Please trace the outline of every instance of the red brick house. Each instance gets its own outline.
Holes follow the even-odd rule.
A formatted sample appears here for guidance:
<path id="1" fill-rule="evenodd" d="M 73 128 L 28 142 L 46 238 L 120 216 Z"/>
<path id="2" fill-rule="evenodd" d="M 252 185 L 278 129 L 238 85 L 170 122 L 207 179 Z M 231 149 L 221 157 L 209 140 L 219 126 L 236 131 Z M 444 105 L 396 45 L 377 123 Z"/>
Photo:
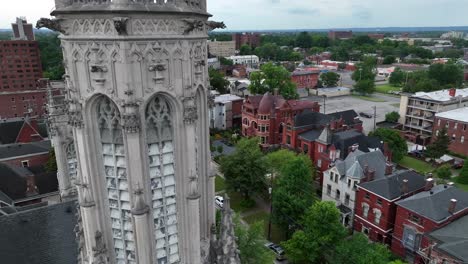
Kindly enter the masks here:
<path id="1" fill-rule="evenodd" d="M 264 94 L 266 95 L 247 96 L 244 102 L 242 112 L 242 135 L 248 137 L 256 136 L 260 137 L 262 146 L 267 147 L 271 145 L 280 144 L 282 140 L 283 127 L 285 123 L 286 118 L 295 116 L 307 110 L 315 112 L 320 112 L 320 105 L 316 102 L 310 101 L 286 100 L 280 95 L 273 95 L 269 93 Z"/>
<path id="2" fill-rule="evenodd" d="M 389 245 L 391 244 L 392 237 L 396 216 L 397 207 L 395 203 L 401 200 L 420 192 L 432 188 L 433 183 L 432 179 L 426 181 L 425 177 L 413 171 L 403 171 L 392 173 L 392 166 L 387 167 L 390 171 L 386 172 L 386 177 L 372 181 L 358 184 L 356 195 L 354 225 L 353 227 L 356 232 L 361 232 L 367 236 L 371 241 L 383 243 Z"/>
<path id="3" fill-rule="evenodd" d="M 445 226 L 458 219 L 468 214 L 468 193 L 451 185 L 438 185 L 427 191 L 421 192 L 403 200 L 396 202 L 397 206 L 396 217 L 391 248 L 392 252 L 397 255 L 406 259 L 411 263 L 425 263 L 423 254 L 419 249 L 426 249 L 430 244 L 430 240 L 423 235 Z"/>
<path id="4" fill-rule="evenodd" d="M 307 69 L 303 69 L 305 70 L 298 70 L 294 71 L 291 75 L 291 79 L 293 83 L 295 83 L 298 89 L 311 89 L 316 87 L 317 86 L 320 72 L 319 70 Z"/>
<path id="5" fill-rule="evenodd" d="M 33 119 L 23 118 L 20 119 L 16 118 L 17 119 L 0 120 L 0 145 L 4 144 L 21 143 L 26 143 L 30 142 L 41 141 L 48 136 L 47 135 L 45 124 L 38 124 L 37 120 Z"/>
<path id="6" fill-rule="evenodd" d="M 260 46 L 261 42 L 261 34 L 259 33 L 237 33 L 232 35 L 232 40 L 236 42 L 235 43 L 236 50 L 240 50 L 240 49 L 243 45 L 247 45 L 253 48 L 258 47 Z"/>
<path id="7" fill-rule="evenodd" d="M 19 167 L 32 167 L 45 165 L 49 158 L 49 152 L 51 148 L 50 141 L 41 141 L 39 142 L 23 143 L 3 145 L 0 146 L 0 162 L 8 164 Z"/>
<path id="8" fill-rule="evenodd" d="M 429 242 L 429 246 L 425 248 L 420 248 L 421 255 L 423 255 L 426 263 L 442 264 L 444 263 L 459 264 L 468 263 L 468 216 L 465 216 L 443 227 L 428 234 L 425 234 Z"/>
<path id="9" fill-rule="evenodd" d="M 466 156 L 468 156 L 468 107 L 465 107 L 445 112 L 437 113 L 435 117 L 432 136 L 432 140 L 435 140 L 440 131 L 445 127 L 447 130 L 447 134 L 451 139 L 451 143 L 449 147 L 450 151 Z"/>

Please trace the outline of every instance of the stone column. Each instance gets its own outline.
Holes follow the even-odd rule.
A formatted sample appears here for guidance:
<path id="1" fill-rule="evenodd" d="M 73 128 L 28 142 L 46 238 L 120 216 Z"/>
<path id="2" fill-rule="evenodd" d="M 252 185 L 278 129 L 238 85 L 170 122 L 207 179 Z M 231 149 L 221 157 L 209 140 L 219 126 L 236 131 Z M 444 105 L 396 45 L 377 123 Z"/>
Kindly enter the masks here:
<path id="1" fill-rule="evenodd" d="M 194 103 L 194 98 L 186 98 L 184 101 L 184 118 L 186 137 L 185 169 L 186 168 L 185 175 L 189 175 L 189 180 L 187 197 L 188 213 L 191 219 L 188 227 L 187 228 L 188 233 L 186 237 L 188 240 L 188 259 L 193 264 L 201 263 L 201 252 L 200 243 L 201 239 L 200 232 L 200 196 L 198 186 L 198 171 L 196 158 L 197 154 L 196 152 L 197 144 L 195 139 L 197 114 L 197 109 Z"/>
<path id="2" fill-rule="evenodd" d="M 151 249 L 152 245 L 151 240 L 151 233 L 149 228 L 150 224 L 149 215 L 149 206 L 145 203 L 142 189 L 137 189 L 134 194 L 134 206 L 132 210 L 132 214 L 134 218 L 135 232 L 135 237 L 137 248 L 137 257 L 138 263 L 151 263 L 152 254 Z"/>
<path id="3" fill-rule="evenodd" d="M 82 208 L 82 220 L 86 225 L 84 228 L 84 238 L 86 246 L 85 250 L 89 260 L 89 263 L 94 263 L 94 254 L 93 249 L 96 245 L 95 240 L 95 235 L 98 227 L 94 224 L 89 223 L 95 223 L 96 219 L 96 205 L 88 185 L 83 183 L 81 186 L 82 191 L 81 197 L 80 208 Z"/>
<path id="4" fill-rule="evenodd" d="M 57 162 L 57 177 L 59 185 L 59 189 L 61 198 L 65 200 L 69 197 L 73 195 L 72 190 L 71 182 L 69 177 L 68 168 L 67 164 L 68 164 L 66 149 L 67 142 L 63 141 L 59 131 L 53 132 L 51 129 L 51 134 L 52 138 L 51 139 L 54 149 Z"/>

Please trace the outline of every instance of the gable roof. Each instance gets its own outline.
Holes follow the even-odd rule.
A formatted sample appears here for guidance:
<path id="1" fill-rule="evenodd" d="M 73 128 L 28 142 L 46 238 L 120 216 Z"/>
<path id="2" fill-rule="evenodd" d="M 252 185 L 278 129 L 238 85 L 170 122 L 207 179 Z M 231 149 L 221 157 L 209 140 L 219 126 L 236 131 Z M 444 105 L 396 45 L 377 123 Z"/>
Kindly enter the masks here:
<path id="1" fill-rule="evenodd" d="M 464 262 L 468 263 L 468 250 L 467 252 L 468 244 L 468 216 L 465 216 L 451 223 L 446 226 L 431 232 L 428 236 L 438 241 L 436 248 L 443 251 L 456 258 Z"/>
<path id="2" fill-rule="evenodd" d="M 314 129 L 302 133 L 297 136 L 302 139 L 307 141 L 312 142 L 318 139 L 321 134 L 323 130 L 324 129 Z"/>
<path id="3" fill-rule="evenodd" d="M 396 203 L 400 206 L 427 218 L 434 220 L 432 221 L 440 222 L 446 219 L 452 215 L 448 210 L 451 199 L 456 199 L 457 203 L 455 209 L 455 213 L 468 208 L 468 193 L 456 187 L 443 185 L 439 185 L 432 188 L 432 190 L 419 193 Z"/>
<path id="4" fill-rule="evenodd" d="M 50 141 L 38 141 L 40 142 L 23 143 L 4 145 L 0 146 L 0 160 L 6 160 L 17 157 L 22 156 L 43 153 L 48 153 L 51 147 Z"/>
<path id="5" fill-rule="evenodd" d="M 294 127 L 298 127 L 311 126 L 318 127 L 323 126 L 329 124 L 332 119 L 327 115 L 320 113 L 314 112 L 310 110 L 305 110 L 305 111 L 301 113 L 296 115 L 294 118 Z"/>
<path id="6" fill-rule="evenodd" d="M 49 263 L 53 264 L 68 263 L 77 263 L 78 246 L 76 242 L 74 228 L 77 222 L 75 214 L 76 210 L 76 201 L 70 201 L 68 202 L 22 211 L 8 215 L 0 216 L 0 248 L 0 258 L 2 263 L 29 264 L 38 264 Z"/>
<path id="7" fill-rule="evenodd" d="M 388 200 L 392 200 L 398 198 L 403 194 L 402 190 L 404 180 L 408 180 L 407 185 L 407 193 L 411 193 L 418 190 L 424 188 L 426 181 L 425 177 L 413 171 L 400 171 L 386 177 L 369 182 L 359 184 L 360 188 L 367 190 L 380 196 Z"/>
<path id="8" fill-rule="evenodd" d="M 351 176 L 355 178 L 360 179 L 364 178 L 364 173 L 366 165 L 371 169 L 375 170 L 375 179 L 379 179 L 385 177 L 386 158 L 380 150 L 375 151 L 371 152 L 365 153 L 359 150 L 351 152 L 345 160 L 339 160 L 336 162 L 336 166 L 341 176 Z M 353 175 L 349 175 L 347 174 L 349 170 L 357 162 L 361 168 L 362 173 L 358 174 L 357 175 L 356 170 L 353 170 Z"/>
<path id="9" fill-rule="evenodd" d="M 370 152 L 372 148 L 372 150 L 379 149 L 383 152 L 383 144 L 379 139 L 375 137 L 371 137 L 367 136 L 360 132 L 355 130 L 349 130 L 345 131 L 339 132 L 333 134 L 332 140 L 332 144 L 335 145 L 336 149 L 341 151 L 341 158 L 347 157 L 349 148 L 354 145 L 359 145 L 358 149 L 363 152 Z"/>
<path id="10" fill-rule="evenodd" d="M 345 110 L 347 111 L 338 112 L 327 114 L 328 116 L 332 117 L 333 120 L 343 119 L 343 120 L 346 125 L 350 125 L 355 124 L 357 120 L 361 123 L 363 122 L 359 119 L 357 118 L 359 117 L 355 110 Z"/>
<path id="11" fill-rule="evenodd" d="M 24 121 L 23 121 L 17 120 L 19 121 L 0 121 L 0 144 L 8 144 L 15 143 L 17 138 L 20 131 L 23 126 Z"/>

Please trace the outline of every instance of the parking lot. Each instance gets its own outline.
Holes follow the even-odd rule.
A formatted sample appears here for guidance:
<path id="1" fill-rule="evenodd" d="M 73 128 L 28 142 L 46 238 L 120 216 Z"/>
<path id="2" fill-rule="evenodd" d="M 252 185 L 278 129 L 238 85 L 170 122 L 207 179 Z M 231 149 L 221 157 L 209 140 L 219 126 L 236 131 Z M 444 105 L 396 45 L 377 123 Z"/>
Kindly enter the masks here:
<path id="1" fill-rule="evenodd" d="M 395 111 L 399 112 L 399 108 L 395 105 L 400 103 L 400 99 L 396 97 L 382 95 L 378 95 L 374 95 L 375 98 L 385 101 L 386 102 L 373 102 L 361 99 L 357 97 L 349 96 L 344 96 L 332 98 L 327 98 L 324 106 L 324 99 L 317 97 L 309 97 L 308 99 L 316 101 L 321 104 L 321 110 L 323 114 L 324 108 L 325 108 L 326 113 L 330 113 L 343 111 L 353 109 L 358 113 L 362 112 L 373 115 L 374 111 L 373 107 L 376 106 L 377 115 L 376 116 L 376 121 L 377 123 L 385 120 L 385 115 L 390 112 Z M 375 119 L 371 118 L 359 117 L 364 123 L 364 131 L 366 134 L 374 129 L 374 120 Z"/>

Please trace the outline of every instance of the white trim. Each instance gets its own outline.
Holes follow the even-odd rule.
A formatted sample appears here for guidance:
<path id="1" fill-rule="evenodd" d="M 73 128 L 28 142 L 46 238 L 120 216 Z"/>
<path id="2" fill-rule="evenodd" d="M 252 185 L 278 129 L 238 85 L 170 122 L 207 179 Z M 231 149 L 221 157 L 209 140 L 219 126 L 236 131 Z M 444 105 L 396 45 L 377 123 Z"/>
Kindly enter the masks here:
<path id="1" fill-rule="evenodd" d="M 378 229 L 383 232 L 387 233 L 393 230 L 393 228 L 390 229 L 386 231 L 382 229 L 374 224 L 361 217 L 360 216 L 355 214 L 355 217 L 360 218 L 358 219 L 362 220 L 372 226 Z"/>
<path id="2" fill-rule="evenodd" d="M 2 161 L 8 161 L 16 159 L 31 157 L 44 154 L 49 154 L 49 152 L 41 152 L 39 153 L 30 154 L 21 156 L 15 156 L 10 158 L 0 159 L 0 163 Z"/>

